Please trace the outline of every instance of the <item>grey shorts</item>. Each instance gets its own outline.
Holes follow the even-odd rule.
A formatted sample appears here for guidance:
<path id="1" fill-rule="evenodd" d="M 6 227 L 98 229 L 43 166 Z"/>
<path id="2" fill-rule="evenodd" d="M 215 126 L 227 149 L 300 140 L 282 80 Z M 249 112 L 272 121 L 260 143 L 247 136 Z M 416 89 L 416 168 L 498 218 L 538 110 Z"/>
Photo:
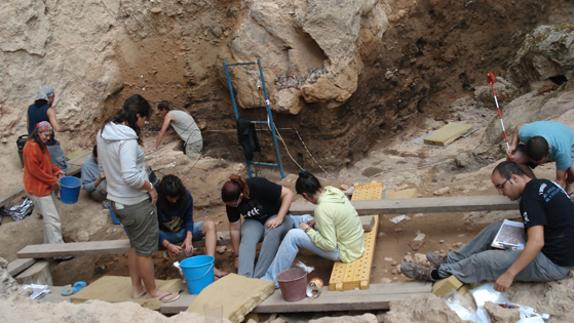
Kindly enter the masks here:
<path id="1" fill-rule="evenodd" d="M 159 228 L 157 215 L 155 206 L 154 206 L 149 199 L 133 205 L 125 205 L 113 201 L 112 206 L 130 241 L 130 246 L 135 249 L 137 255 L 144 256 L 151 256 L 158 248 L 157 242 L 159 238 Z"/>

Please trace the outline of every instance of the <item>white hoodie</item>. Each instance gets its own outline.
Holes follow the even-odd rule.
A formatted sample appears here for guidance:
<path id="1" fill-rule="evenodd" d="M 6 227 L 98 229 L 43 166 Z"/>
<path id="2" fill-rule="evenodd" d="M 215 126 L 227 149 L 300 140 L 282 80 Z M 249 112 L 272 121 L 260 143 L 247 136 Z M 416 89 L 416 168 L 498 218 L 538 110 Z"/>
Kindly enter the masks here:
<path id="1" fill-rule="evenodd" d="M 127 205 L 134 205 L 149 198 L 148 194 L 143 188 L 144 183 L 147 179 L 147 175 L 144 162 L 144 153 L 137 141 L 137 133 L 131 128 L 122 124 L 116 124 L 110 121 L 102 130 L 98 132 L 96 139 L 99 165 L 103 170 L 106 176 L 107 184 L 108 199 L 112 201 Z"/>

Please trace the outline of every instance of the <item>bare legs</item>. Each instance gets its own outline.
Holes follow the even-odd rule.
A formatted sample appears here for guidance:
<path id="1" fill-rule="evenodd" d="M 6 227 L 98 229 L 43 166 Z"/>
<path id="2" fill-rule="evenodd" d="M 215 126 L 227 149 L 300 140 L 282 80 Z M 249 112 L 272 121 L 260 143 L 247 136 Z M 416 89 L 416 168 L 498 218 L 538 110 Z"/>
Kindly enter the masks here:
<path id="1" fill-rule="evenodd" d="M 154 265 L 151 256 L 141 256 L 136 254 L 135 249 L 130 248 L 128 252 L 128 264 L 132 286 L 132 297 L 135 298 L 141 297 L 146 292 L 153 297 L 159 297 L 162 295 L 155 285 L 154 274 Z"/>

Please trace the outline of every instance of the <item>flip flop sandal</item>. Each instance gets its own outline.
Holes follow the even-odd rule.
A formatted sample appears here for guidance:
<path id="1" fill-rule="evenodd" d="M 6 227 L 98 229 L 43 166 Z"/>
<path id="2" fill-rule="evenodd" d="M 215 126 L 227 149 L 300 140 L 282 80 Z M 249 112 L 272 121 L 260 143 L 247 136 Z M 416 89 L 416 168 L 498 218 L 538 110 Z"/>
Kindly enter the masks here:
<path id="1" fill-rule="evenodd" d="M 73 285 L 69 285 L 64 289 L 61 292 L 61 296 L 70 296 L 75 294 L 88 285 L 87 284 L 85 281 L 76 281 Z"/>
<path id="2" fill-rule="evenodd" d="M 161 303 L 171 303 L 179 299 L 181 296 L 180 292 L 176 293 L 167 293 L 157 298 Z"/>
<path id="3" fill-rule="evenodd" d="M 147 296 L 147 290 L 146 292 L 145 290 L 140 292 L 134 296 L 132 296 L 132 299 L 139 299 L 143 298 Z"/>

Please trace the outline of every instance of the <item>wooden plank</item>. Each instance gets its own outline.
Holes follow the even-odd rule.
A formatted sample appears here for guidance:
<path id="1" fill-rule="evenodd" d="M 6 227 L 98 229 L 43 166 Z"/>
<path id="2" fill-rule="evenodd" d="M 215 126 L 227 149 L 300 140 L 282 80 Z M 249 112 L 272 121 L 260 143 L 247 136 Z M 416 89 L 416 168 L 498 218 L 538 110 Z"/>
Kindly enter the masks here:
<path id="1" fill-rule="evenodd" d="M 353 206 L 355 207 L 359 214 L 376 214 L 380 213 L 389 214 L 422 213 L 468 212 L 469 211 L 486 211 L 509 210 L 514 210 L 518 209 L 518 203 L 501 196 L 493 195 L 495 196 L 459 196 L 437 197 L 385 200 L 352 201 Z M 297 201 L 291 204 L 290 213 L 295 214 L 307 214 L 313 212 L 315 206 L 308 202 Z"/>
<path id="2" fill-rule="evenodd" d="M 380 284 L 372 284 L 369 289 L 365 290 L 335 291 L 329 291 L 327 287 L 323 287 L 320 297 L 314 299 L 308 298 L 295 302 L 288 302 L 283 299 L 280 290 L 276 289 L 272 295 L 256 307 L 253 312 L 258 313 L 277 313 L 310 312 L 351 311 L 389 310 L 390 302 L 407 299 L 418 296 L 426 296 L 430 294 L 432 284 L 419 282 L 396 282 L 398 283 Z M 172 303 L 161 305 L 160 312 L 164 314 L 176 314 L 186 310 L 193 301 L 195 296 L 184 293 L 180 299 Z"/>
<path id="3" fill-rule="evenodd" d="M 49 258 L 57 256 L 79 256 L 101 254 L 115 254 L 128 252 L 129 246 L 129 240 L 125 239 L 121 240 L 94 241 L 82 242 L 78 242 L 58 244 L 46 244 L 28 245 L 17 252 L 17 258 Z M 217 245 L 226 245 L 230 243 L 230 239 L 228 234 L 223 234 L 221 238 L 217 240 Z M 193 242 L 195 247 L 204 247 L 204 241 Z"/>
<path id="4" fill-rule="evenodd" d="M 416 198 L 417 196 L 417 192 L 416 188 L 409 188 L 411 189 L 407 189 L 396 191 L 390 191 L 386 192 L 385 197 L 388 199 L 399 199 L 412 198 Z"/>
<path id="5" fill-rule="evenodd" d="M 359 216 L 364 232 L 368 232 L 372 231 L 373 227 L 375 224 L 375 218 L 379 217 L 378 216 L 368 215 L 366 216 Z"/>
<path id="6" fill-rule="evenodd" d="M 449 144 L 472 129 L 472 125 L 466 124 L 465 123 L 451 122 L 446 125 L 435 131 L 429 136 L 424 139 L 424 143 L 429 144 L 445 146 Z"/>
<path id="7" fill-rule="evenodd" d="M 15 277 L 16 281 L 21 284 L 35 284 L 52 285 L 53 283 L 48 261 L 37 261 L 30 267 Z"/>
<path id="8" fill-rule="evenodd" d="M 35 263 L 35 259 L 31 258 L 20 258 L 14 260 L 8 264 L 7 269 L 8 273 L 13 277 L 14 277 L 30 267 Z"/>

